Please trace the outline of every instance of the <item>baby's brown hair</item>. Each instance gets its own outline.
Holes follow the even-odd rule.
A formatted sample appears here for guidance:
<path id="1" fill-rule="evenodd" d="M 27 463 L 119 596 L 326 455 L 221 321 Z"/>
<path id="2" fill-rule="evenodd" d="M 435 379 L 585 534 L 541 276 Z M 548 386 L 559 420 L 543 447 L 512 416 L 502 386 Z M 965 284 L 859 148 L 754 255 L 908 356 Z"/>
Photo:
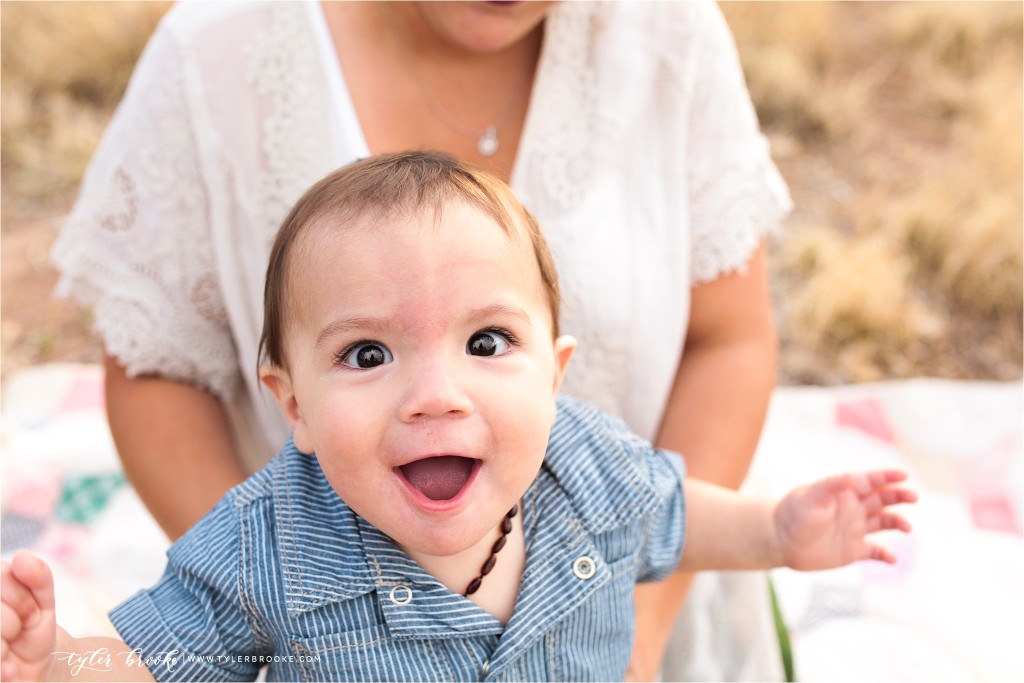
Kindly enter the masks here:
<path id="1" fill-rule="evenodd" d="M 328 215 L 342 224 L 359 219 L 396 219 L 426 208 L 439 212 L 449 201 L 462 201 L 492 217 L 510 238 L 516 238 L 520 225 L 530 239 L 551 311 L 554 337 L 558 336 L 560 296 L 554 260 L 537 222 L 505 183 L 491 175 L 443 153 L 416 151 L 374 156 L 346 165 L 315 184 L 297 201 L 279 229 L 270 256 L 265 283 L 263 328 L 259 346 L 259 361 L 286 368 L 284 341 L 291 254 L 304 228 Z"/>

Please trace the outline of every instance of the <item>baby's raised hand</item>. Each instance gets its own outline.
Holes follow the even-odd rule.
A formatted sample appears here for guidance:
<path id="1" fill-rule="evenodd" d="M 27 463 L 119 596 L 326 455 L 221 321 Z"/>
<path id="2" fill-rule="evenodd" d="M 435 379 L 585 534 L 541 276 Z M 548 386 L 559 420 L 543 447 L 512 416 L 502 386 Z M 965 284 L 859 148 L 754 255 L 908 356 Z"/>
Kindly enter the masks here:
<path id="1" fill-rule="evenodd" d="M 906 532 L 910 530 L 910 522 L 890 509 L 893 505 L 916 502 L 915 492 L 898 485 L 906 479 L 906 474 L 896 470 L 881 470 L 863 473 L 839 475 L 797 488 L 780 501 L 775 511 L 775 525 L 784 565 L 799 570 L 825 569 L 842 566 L 858 560 L 871 559 L 894 564 L 896 558 L 891 551 L 867 540 L 866 536 L 873 532 L 886 529 L 895 529 Z"/>
<path id="2" fill-rule="evenodd" d="M 0 595 L 2 602 L 2 652 L 0 656 L 0 670 L 3 680 L 46 680 L 56 643 L 56 621 L 52 575 L 47 565 L 41 560 L 25 552 L 18 552 L 10 562 L 3 562 Z"/>

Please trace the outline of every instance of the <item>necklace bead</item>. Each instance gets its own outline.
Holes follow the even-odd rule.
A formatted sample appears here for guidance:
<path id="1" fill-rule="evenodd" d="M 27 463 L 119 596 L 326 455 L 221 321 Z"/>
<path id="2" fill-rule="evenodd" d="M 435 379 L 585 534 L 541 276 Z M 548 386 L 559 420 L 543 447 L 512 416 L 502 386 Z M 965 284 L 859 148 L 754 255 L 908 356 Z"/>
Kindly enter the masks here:
<path id="1" fill-rule="evenodd" d="M 489 574 L 493 569 L 496 563 L 498 552 L 505 546 L 508 534 L 512 531 L 512 520 L 516 515 L 518 511 L 518 505 L 514 505 L 505 516 L 502 521 L 501 530 L 501 535 L 492 546 L 491 553 L 481 567 L 480 574 L 470 582 L 465 591 L 464 596 L 468 596 L 478 591 L 482 583 L 483 578 Z"/>

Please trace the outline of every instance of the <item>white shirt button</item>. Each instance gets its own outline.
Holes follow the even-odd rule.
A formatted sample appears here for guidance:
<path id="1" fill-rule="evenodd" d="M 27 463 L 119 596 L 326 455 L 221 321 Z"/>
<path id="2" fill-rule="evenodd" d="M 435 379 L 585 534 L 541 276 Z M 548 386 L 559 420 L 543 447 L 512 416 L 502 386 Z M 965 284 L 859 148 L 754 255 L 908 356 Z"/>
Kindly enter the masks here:
<path id="1" fill-rule="evenodd" d="M 402 606 L 409 604 L 412 600 L 413 595 L 411 590 L 408 586 L 402 585 L 397 585 L 391 588 L 389 597 L 392 602 L 397 605 Z"/>
<path id="2" fill-rule="evenodd" d="M 596 562 L 591 558 L 587 556 L 582 556 L 573 561 L 573 573 L 577 578 L 586 580 L 591 578 L 595 575 L 597 567 Z"/>
<path id="3" fill-rule="evenodd" d="M 481 669 L 480 677 L 483 678 L 487 676 L 489 672 L 489 659 L 486 659 L 483 663 Z"/>

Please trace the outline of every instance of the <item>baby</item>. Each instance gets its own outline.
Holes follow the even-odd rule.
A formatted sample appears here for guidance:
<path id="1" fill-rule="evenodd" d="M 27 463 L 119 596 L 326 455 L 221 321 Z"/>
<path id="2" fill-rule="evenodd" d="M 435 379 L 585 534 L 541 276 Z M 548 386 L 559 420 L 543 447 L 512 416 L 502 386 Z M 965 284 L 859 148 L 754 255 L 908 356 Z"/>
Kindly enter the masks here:
<path id="1" fill-rule="evenodd" d="M 310 189 L 292 210 L 278 234 L 267 272 L 260 375 L 294 428 L 291 441 L 268 466 L 231 492 L 168 552 L 168 568 L 159 583 L 116 608 L 110 616 L 123 640 L 74 638 L 56 625 L 52 580 L 45 563 L 23 552 L 3 567 L 3 679 L 101 679 L 250 680 L 267 664 L 269 680 L 622 680 L 632 649 L 633 586 L 684 569 L 829 568 L 868 558 L 892 563 L 893 555 L 864 537 L 880 529 L 910 529 L 891 506 L 916 500 L 897 471 L 842 475 L 796 489 L 778 502 L 750 498 L 695 480 L 685 480 L 682 458 L 633 437 L 620 422 L 557 392 L 576 342 L 558 331 L 559 292 L 553 261 L 537 224 L 502 182 L 443 155 L 418 152 L 368 158 L 335 172 Z"/>

